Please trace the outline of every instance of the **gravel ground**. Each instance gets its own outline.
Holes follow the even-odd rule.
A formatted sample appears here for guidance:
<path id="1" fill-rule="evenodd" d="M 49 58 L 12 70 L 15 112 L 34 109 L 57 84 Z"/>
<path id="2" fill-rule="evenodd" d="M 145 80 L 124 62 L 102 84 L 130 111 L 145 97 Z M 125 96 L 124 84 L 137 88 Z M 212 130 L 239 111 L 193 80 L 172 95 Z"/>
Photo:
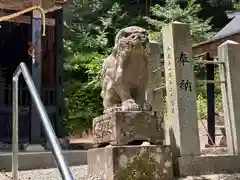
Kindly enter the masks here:
<path id="1" fill-rule="evenodd" d="M 55 169 L 44 169 L 38 170 L 24 171 L 20 171 L 19 174 L 19 179 L 22 180 L 59 180 L 62 178 L 61 177 L 57 169 L 53 168 Z M 240 180 L 240 174 L 234 174 L 230 175 L 224 174 L 219 174 L 217 175 L 212 175 L 198 176 L 192 177 L 194 176 L 190 176 L 183 178 L 179 178 L 175 180 Z M 79 166 L 71 167 L 71 170 L 73 174 L 75 180 L 102 180 L 104 179 L 89 177 L 87 175 L 87 165 L 83 166 Z M 6 177 L 6 180 L 9 180 L 11 179 L 11 173 L 2 173 L 3 176 Z M 5 180 L 3 177 L 1 179 L 1 173 L 0 175 L 0 180 Z"/>
<path id="2" fill-rule="evenodd" d="M 23 171 L 19 171 L 19 179 L 22 180 L 60 180 L 61 178 L 59 171 L 55 168 L 51 168 L 53 169 L 45 169 L 35 170 Z M 75 180 L 88 180 L 87 177 L 87 165 L 83 166 L 70 167 L 73 174 Z M 11 177 L 11 173 L 3 173 L 3 175 L 4 175 L 10 179 Z"/>

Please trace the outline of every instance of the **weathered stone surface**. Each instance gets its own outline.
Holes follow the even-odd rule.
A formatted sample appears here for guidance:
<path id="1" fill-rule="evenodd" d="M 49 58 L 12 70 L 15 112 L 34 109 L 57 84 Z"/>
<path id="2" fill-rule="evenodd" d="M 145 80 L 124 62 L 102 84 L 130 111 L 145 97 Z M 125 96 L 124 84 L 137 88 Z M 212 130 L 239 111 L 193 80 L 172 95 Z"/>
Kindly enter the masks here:
<path id="1" fill-rule="evenodd" d="M 151 49 L 150 57 L 148 63 L 148 84 L 146 92 L 146 97 L 147 103 L 151 105 L 151 111 L 160 119 L 161 119 L 162 128 L 164 129 L 165 125 L 164 124 L 164 100 L 165 88 L 161 88 L 166 85 L 165 84 L 164 75 L 164 67 L 163 52 L 163 48 L 162 43 L 153 41 L 150 41 L 150 51 Z"/>
<path id="2" fill-rule="evenodd" d="M 177 22 L 173 22 L 163 28 L 163 40 L 164 58 L 166 89 L 166 98 L 168 114 L 168 119 L 165 124 L 166 139 L 166 143 L 171 145 L 172 154 L 176 157 L 181 156 L 185 156 L 200 155 L 200 146 L 198 126 L 197 112 L 196 103 L 196 96 L 195 81 L 193 67 L 192 51 L 191 40 L 190 36 L 189 25 L 183 23 Z"/>
<path id="3" fill-rule="evenodd" d="M 9 180 L 11 179 L 2 174 L 0 174 L 0 180 Z"/>
<path id="4" fill-rule="evenodd" d="M 113 146 L 88 150 L 88 161 L 89 175 L 98 177 L 102 179 L 113 180 L 173 180 L 173 171 L 171 154 L 169 146 L 158 146 L 152 145 L 150 146 Z"/>
<path id="5" fill-rule="evenodd" d="M 162 44 L 155 42 L 151 41 L 153 42 L 150 42 L 150 46 L 151 52 L 148 64 L 149 75 L 148 76 L 148 85 L 146 93 L 146 99 L 149 104 L 151 104 L 152 108 L 152 111 L 156 112 L 160 112 L 163 113 L 164 109 L 164 93 L 165 89 L 163 88 L 158 88 L 165 85 L 164 76 L 164 67 L 162 55 L 163 53 Z"/>
<path id="6" fill-rule="evenodd" d="M 134 26 L 124 28 L 117 33 L 115 40 L 115 44 L 113 48 L 112 53 L 103 61 L 102 80 L 101 84 L 102 88 L 101 97 L 102 95 L 103 99 L 104 112 L 108 112 L 117 107 L 121 107 L 125 111 L 139 110 L 139 106 L 141 106 L 146 103 L 145 100 L 145 92 L 147 87 L 148 81 L 148 62 L 150 51 L 148 35 L 147 30 L 140 27 Z"/>
<path id="7" fill-rule="evenodd" d="M 164 137 L 164 133 L 161 127 L 160 120 L 156 117 L 147 112 L 111 112 L 113 113 L 108 113 L 94 119 L 93 122 L 93 128 L 94 144 L 97 145 L 105 144 L 120 145 L 126 145 L 134 141 L 141 140 L 149 141 L 154 144 L 161 144 Z"/>
<path id="8" fill-rule="evenodd" d="M 51 151 L 44 151 L 40 152 L 19 152 L 19 171 L 26 170 L 34 169 L 51 168 L 56 168 L 56 162 L 53 155 Z M 63 154 L 69 166 L 77 166 L 86 165 L 87 163 L 87 151 L 81 150 L 75 150 L 73 151 L 62 151 Z M 12 155 L 11 151 L 7 152 L 1 152 L 0 155 L 0 170 L 12 171 Z"/>
<path id="9" fill-rule="evenodd" d="M 239 64 L 240 66 L 239 60 L 240 50 L 239 52 L 240 44 L 233 41 L 226 41 L 218 47 L 218 55 L 219 61 L 225 62 L 225 65 L 219 65 L 220 79 L 222 81 L 226 81 L 226 83 L 221 83 L 221 88 L 223 104 L 224 116 L 224 122 L 226 129 L 226 140 L 227 146 L 229 153 L 234 154 L 240 154 L 240 120 L 239 122 L 240 114 L 239 108 L 240 106 L 239 89 L 240 85 L 239 72 Z"/>
<path id="10" fill-rule="evenodd" d="M 176 175 L 177 176 L 183 177 L 191 175 L 194 176 L 198 175 L 215 174 L 240 173 L 240 155 L 223 155 L 219 156 L 215 155 L 216 156 L 200 156 L 184 157 L 174 158 L 173 161 L 176 166 L 174 166 L 174 171 L 177 172 Z"/>

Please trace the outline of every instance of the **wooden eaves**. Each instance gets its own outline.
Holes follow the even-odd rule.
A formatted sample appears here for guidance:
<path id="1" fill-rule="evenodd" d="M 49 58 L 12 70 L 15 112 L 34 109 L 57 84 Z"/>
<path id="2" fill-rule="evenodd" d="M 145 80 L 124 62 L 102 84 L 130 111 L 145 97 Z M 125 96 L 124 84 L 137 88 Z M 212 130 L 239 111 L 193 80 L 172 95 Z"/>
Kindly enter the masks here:
<path id="1" fill-rule="evenodd" d="M 10 14 L 3 11 L 5 10 L 14 10 L 18 11 L 23 10 L 32 6 L 34 0 L 0 0 L 0 16 L 3 16 L 8 15 Z M 41 6 L 44 10 L 45 13 L 52 12 L 58 9 L 61 9 L 62 7 L 66 2 L 66 0 L 42 0 L 42 4 Z M 12 22 L 22 23 L 29 24 L 31 23 L 31 17 L 26 15 L 23 15 L 16 18 L 9 20 Z M 46 25 L 49 26 L 55 26 L 55 19 L 51 18 L 46 18 Z"/>

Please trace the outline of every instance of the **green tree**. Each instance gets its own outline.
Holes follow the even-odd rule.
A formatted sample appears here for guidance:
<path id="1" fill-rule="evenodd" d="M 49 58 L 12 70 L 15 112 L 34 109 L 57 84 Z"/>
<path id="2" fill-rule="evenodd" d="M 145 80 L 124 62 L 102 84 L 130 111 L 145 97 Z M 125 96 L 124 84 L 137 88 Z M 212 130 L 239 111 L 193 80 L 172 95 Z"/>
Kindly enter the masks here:
<path id="1" fill-rule="evenodd" d="M 207 39 L 212 36 L 212 33 L 211 18 L 209 18 L 205 20 L 198 18 L 198 14 L 201 10 L 201 6 L 193 0 L 189 0 L 187 6 L 183 8 L 182 8 L 179 3 L 178 5 L 175 0 L 166 0 L 166 4 L 165 5 L 161 5 L 157 4 L 150 8 L 150 15 L 149 17 L 145 17 L 146 21 L 149 23 L 151 31 L 150 30 L 150 35 L 151 39 L 158 40 L 162 39 L 161 38 L 161 30 L 163 26 L 172 22 L 177 21 L 187 23 L 191 24 L 190 25 L 190 30 L 193 42 L 199 42 Z"/>

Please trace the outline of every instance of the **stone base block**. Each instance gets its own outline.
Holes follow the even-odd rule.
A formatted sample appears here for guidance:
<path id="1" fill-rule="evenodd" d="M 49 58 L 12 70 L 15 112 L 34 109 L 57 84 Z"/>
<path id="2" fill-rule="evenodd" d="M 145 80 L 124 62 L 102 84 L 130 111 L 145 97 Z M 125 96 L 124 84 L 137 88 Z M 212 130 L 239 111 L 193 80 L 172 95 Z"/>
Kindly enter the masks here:
<path id="1" fill-rule="evenodd" d="M 7 177 L 7 175 L 0 174 L 0 180 L 9 180 L 11 179 Z"/>
<path id="2" fill-rule="evenodd" d="M 108 146 L 103 148 L 99 148 L 88 150 L 88 168 L 89 176 L 92 177 L 92 176 L 100 178 L 102 180 L 174 180 L 173 174 L 172 159 L 170 150 L 170 146 L 161 146 L 151 145 L 149 146 Z"/>
<path id="3" fill-rule="evenodd" d="M 148 141 L 155 145 L 163 143 L 164 137 L 164 131 L 161 125 L 161 120 L 151 114 L 147 112 L 111 112 L 98 117 L 93 120 L 93 130 L 94 142 L 95 146 L 100 147 L 99 146 L 108 144 L 115 145 L 128 145 L 134 142 L 139 141 Z"/>
<path id="4" fill-rule="evenodd" d="M 43 152 L 19 152 L 19 163 L 18 167 L 19 171 L 31 170 L 36 169 L 41 169 L 56 168 L 56 162 L 51 151 L 45 151 Z M 63 154 L 69 166 L 77 166 L 86 165 L 87 163 L 87 151 L 79 150 L 75 150 L 73 151 L 62 151 Z M 7 172 L 11 172 L 12 168 L 12 152 L 10 151 L 8 152 L 0 152 L 0 173 L 2 171 L 1 170 L 5 170 Z"/>
<path id="5" fill-rule="evenodd" d="M 224 174 L 239 173 L 240 171 L 240 155 L 220 155 L 218 156 L 202 156 L 184 157 L 174 158 L 173 162 L 174 162 L 175 166 L 174 167 L 175 176 L 181 177 L 190 176 L 194 176 L 212 174 Z"/>

